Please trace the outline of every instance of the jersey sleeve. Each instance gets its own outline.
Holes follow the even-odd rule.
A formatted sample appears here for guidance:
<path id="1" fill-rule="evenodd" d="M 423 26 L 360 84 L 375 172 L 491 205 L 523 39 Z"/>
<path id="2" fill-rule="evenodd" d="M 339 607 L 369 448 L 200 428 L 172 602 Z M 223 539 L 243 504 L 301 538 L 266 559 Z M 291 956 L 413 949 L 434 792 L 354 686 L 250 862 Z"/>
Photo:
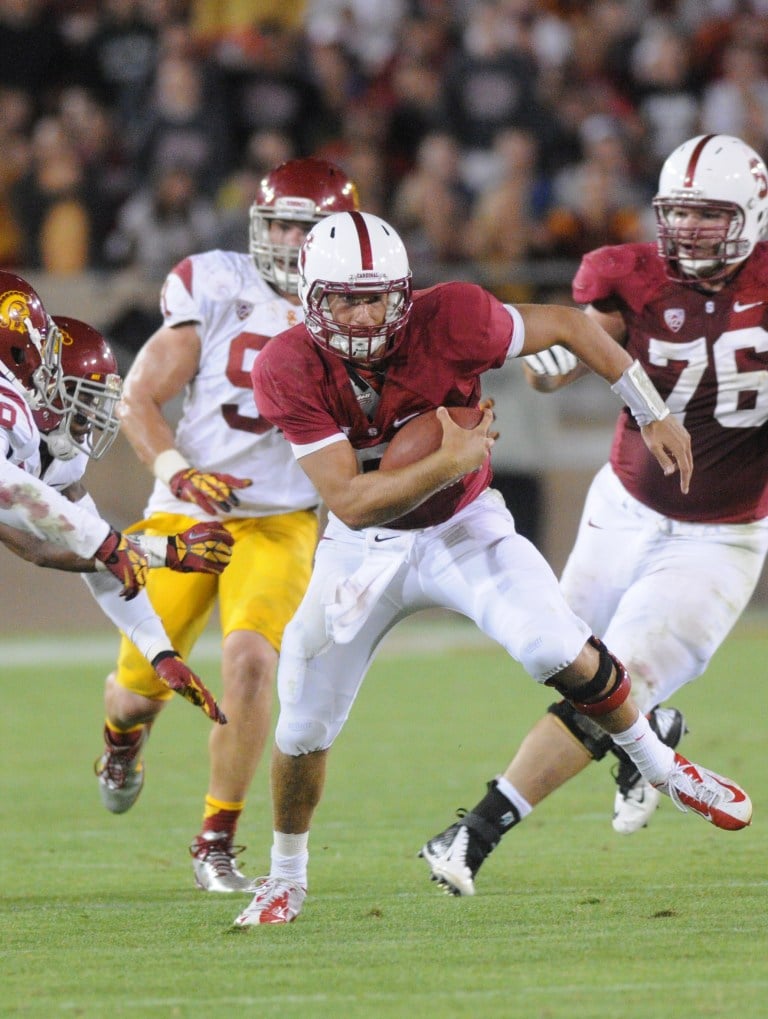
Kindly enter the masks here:
<path id="1" fill-rule="evenodd" d="M 110 530 L 110 526 L 106 521 L 71 502 L 42 481 L 7 461 L 1 461 L 0 466 L 0 522 L 32 534 L 39 538 L 64 546 L 84 558 L 90 558 L 102 543 Z"/>
<path id="2" fill-rule="evenodd" d="M 164 324 L 173 326 L 188 322 L 201 323 L 204 318 L 197 298 L 193 291 L 193 282 L 195 275 L 195 264 L 193 258 L 189 257 L 183 260 L 174 267 L 165 279 L 161 292 L 160 303 Z"/>

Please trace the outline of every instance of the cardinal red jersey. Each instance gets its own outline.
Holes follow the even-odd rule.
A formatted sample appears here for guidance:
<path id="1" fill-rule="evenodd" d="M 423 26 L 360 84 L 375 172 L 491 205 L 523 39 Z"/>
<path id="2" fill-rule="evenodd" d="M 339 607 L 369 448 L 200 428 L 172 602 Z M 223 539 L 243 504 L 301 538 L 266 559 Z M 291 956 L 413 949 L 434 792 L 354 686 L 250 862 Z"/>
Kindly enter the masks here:
<path id="1" fill-rule="evenodd" d="M 626 350 L 642 364 L 672 413 L 678 416 L 691 434 L 694 468 L 689 494 L 680 492 L 677 476 L 665 477 L 646 447 L 636 424 L 626 408 L 620 416 L 611 447 L 610 463 L 625 488 L 638 500 L 668 517 L 695 522 L 747 522 L 768 516 L 768 244 L 760 243 L 735 277 L 717 295 L 667 280 L 663 261 L 652 244 L 633 244 L 602 248 L 585 256 L 574 280 L 573 295 L 576 302 L 592 304 L 601 311 L 620 311 L 627 329 Z"/>
<path id="2" fill-rule="evenodd" d="M 477 285 L 449 282 L 414 294 L 412 312 L 392 355 L 387 361 L 377 405 L 370 419 L 366 412 L 366 397 L 359 394 L 343 360 L 319 347 L 303 324 L 278 335 L 266 345 L 252 370 L 254 391 L 261 413 L 281 430 L 294 446 L 307 446 L 341 433 L 349 440 L 364 468 L 374 468 L 398 428 L 416 415 L 440 406 L 476 406 L 480 398 L 480 374 L 504 364 L 513 336 L 513 320 L 503 304 Z M 437 524 L 476 498 L 491 483 L 490 457 L 481 469 L 460 480 L 460 496 L 451 500 L 448 511 L 445 502 L 430 503 L 429 520 L 417 512 L 388 525 L 407 528 Z"/>

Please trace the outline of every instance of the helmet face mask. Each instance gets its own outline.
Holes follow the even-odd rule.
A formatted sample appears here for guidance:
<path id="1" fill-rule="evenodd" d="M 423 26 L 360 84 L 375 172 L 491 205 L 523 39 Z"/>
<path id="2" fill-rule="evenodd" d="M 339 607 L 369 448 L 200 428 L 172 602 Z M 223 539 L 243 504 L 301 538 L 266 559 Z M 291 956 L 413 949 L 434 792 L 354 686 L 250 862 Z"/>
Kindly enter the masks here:
<path id="1" fill-rule="evenodd" d="M 60 334 L 62 371 L 61 384 L 56 396 L 35 413 L 35 419 L 51 455 L 58 459 L 69 460 L 81 452 L 95 460 L 100 459 L 113 444 L 119 429 L 116 413 L 122 390 L 122 382 L 113 352 L 99 332 L 83 322 L 70 318 L 58 317 L 53 321 Z"/>
<path id="2" fill-rule="evenodd" d="M 749 256 L 768 225 L 768 172 L 758 154 L 739 139 L 723 135 L 698 136 L 684 143 L 669 156 L 661 171 L 658 193 L 653 202 L 657 224 L 658 252 L 665 262 L 669 279 L 689 284 L 720 280 L 731 274 L 737 266 Z"/>
<path id="3" fill-rule="evenodd" d="M 300 226 L 304 235 L 321 219 L 336 212 L 357 210 L 358 206 L 357 189 L 342 170 L 333 164 L 319 159 L 308 158 L 291 160 L 270 171 L 261 181 L 256 199 L 250 209 L 249 251 L 261 276 L 284 293 L 296 295 L 298 287 L 297 261 L 301 243 L 288 243 L 280 238 L 280 233 L 289 234 L 291 226 Z M 272 229 L 275 223 L 281 229 Z"/>
<path id="4" fill-rule="evenodd" d="M 401 239 L 390 225 L 373 214 L 354 212 L 329 217 L 314 227 L 302 247 L 299 260 L 299 293 L 305 313 L 305 324 L 315 342 L 330 353 L 361 366 L 375 366 L 391 355 L 401 337 L 412 307 L 412 279 L 406 252 Z M 369 315 L 370 323 L 342 322 L 332 312 L 333 296 L 347 298 L 351 306 L 370 297 L 370 303 L 379 305 L 380 315 Z"/>

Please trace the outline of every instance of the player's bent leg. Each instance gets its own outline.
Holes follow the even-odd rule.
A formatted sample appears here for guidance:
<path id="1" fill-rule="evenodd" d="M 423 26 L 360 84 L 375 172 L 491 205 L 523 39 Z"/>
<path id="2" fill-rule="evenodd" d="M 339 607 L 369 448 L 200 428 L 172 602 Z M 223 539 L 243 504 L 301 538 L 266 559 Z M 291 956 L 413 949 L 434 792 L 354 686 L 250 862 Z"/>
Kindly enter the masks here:
<path id="1" fill-rule="evenodd" d="M 103 749 L 94 766 L 103 805 L 109 812 L 119 814 L 128 811 L 136 801 L 144 785 L 145 773 L 142 751 L 147 741 L 152 723 L 167 702 L 173 695 L 131 643 L 123 637 L 117 671 L 107 676 L 104 699 L 106 719 L 103 733 L 104 743 Z"/>
<path id="2" fill-rule="evenodd" d="M 638 710 L 630 695 L 630 681 L 624 667 L 597 638 L 591 637 L 588 643 L 598 651 L 600 663 L 594 678 L 577 686 L 570 699 L 576 709 L 598 719 L 612 735 L 615 742 L 625 750 L 643 776 L 655 789 L 669 796 L 680 810 L 693 812 L 723 830 L 738 830 L 751 824 L 752 804 L 746 792 L 735 782 L 690 761 L 673 751 L 660 740 L 648 721 Z M 552 684 L 567 697 L 573 680 L 571 676 L 563 683 L 561 674 Z M 599 693 L 601 678 L 605 684 Z"/>
<path id="3" fill-rule="evenodd" d="M 112 813 L 121 814 L 130 809 L 136 801 L 143 787 L 145 775 L 142 751 L 148 738 L 152 723 L 165 704 L 165 700 L 148 698 L 124 689 L 118 684 L 114 672 L 107 678 L 105 698 L 107 717 L 103 732 L 104 748 L 94 766 L 103 806 Z"/>

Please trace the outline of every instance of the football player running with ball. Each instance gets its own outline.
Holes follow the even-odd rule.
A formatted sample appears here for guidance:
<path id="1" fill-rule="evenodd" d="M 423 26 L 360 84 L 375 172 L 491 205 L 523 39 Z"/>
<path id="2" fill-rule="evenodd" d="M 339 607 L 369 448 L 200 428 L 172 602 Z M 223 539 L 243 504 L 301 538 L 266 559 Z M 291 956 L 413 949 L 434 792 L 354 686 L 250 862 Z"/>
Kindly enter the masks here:
<path id="1" fill-rule="evenodd" d="M 641 366 L 580 310 L 563 307 L 505 305 L 477 285 L 449 283 L 413 293 L 407 253 L 394 228 L 374 215 L 354 212 L 331 216 L 313 227 L 302 248 L 298 270 L 306 323 L 280 335 L 265 349 L 252 371 L 257 406 L 285 433 L 300 464 L 329 508 L 329 519 L 307 593 L 285 633 L 278 672 L 280 707 L 271 770 L 274 830 L 270 873 L 234 924 L 241 927 L 291 922 L 300 912 L 306 895 L 309 827 L 323 789 L 328 751 L 345 723 L 377 646 L 398 621 L 421 609 L 445 608 L 469 617 L 541 683 L 549 685 L 623 746 L 646 779 L 668 795 L 687 798 L 692 808 L 723 828 L 741 828 L 751 820 L 751 805 L 744 791 L 678 756 L 661 742 L 630 696 L 630 679 L 622 664 L 567 605 L 552 571 L 532 544 L 518 534 L 500 495 L 490 487 L 491 409 L 472 430 L 453 423 L 446 406 L 479 406 L 483 372 L 502 366 L 507 358 L 534 354 L 561 343 L 609 383 L 637 419 L 660 476 L 668 486 L 688 491 L 693 467 L 688 434 L 667 409 Z M 376 469 L 399 427 L 413 416 L 437 409 L 443 430 L 441 446 L 422 459 L 390 469 Z M 408 513 L 432 505 L 432 516 L 410 527 Z M 456 486 L 450 500 L 441 496 L 448 485 Z"/>
<path id="2" fill-rule="evenodd" d="M 686 730 L 681 714 L 673 708 L 656 708 L 680 687 L 701 675 L 748 603 L 763 569 L 768 543 L 768 245 L 759 241 L 768 223 L 768 174 L 758 154 L 736 137 L 713 135 L 692 138 L 674 150 L 663 166 L 655 200 L 658 243 L 604 247 L 585 256 L 573 283 L 574 300 L 645 370 L 671 412 L 690 432 L 696 468 L 687 495 L 665 482 L 648 453 L 636 422 L 625 412 L 618 418 L 609 462 L 595 476 L 586 499 L 577 538 L 562 575 L 561 589 L 569 605 L 624 663 L 633 679 L 633 697 L 664 742 L 675 748 Z M 473 894 L 476 871 L 497 843 L 547 795 L 608 750 L 618 755 L 613 828 L 628 835 L 647 824 L 659 802 L 659 789 L 589 720 L 565 700 L 555 703 L 529 733 L 504 774 L 490 783 L 487 795 L 465 815 L 421 849 L 434 877 L 454 894 Z M 563 349 L 526 358 L 534 387 L 551 392 L 581 377 L 588 370 Z M 678 805 L 695 809 L 685 797 L 673 797 Z"/>
<path id="3" fill-rule="evenodd" d="M 156 477 L 144 519 L 134 527 L 150 535 L 183 529 L 213 518 L 222 521 L 234 540 L 231 563 L 221 577 L 157 571 L 148 579 L 148 592 L 174 644 L 187 656 L 203 631 L 217 600 L 222 633 L 222 707 L 229 723 L 212 731 L 209 743 L 210 770 L 201 828 L 190 848 L 196 884 L 207 892 L 250 892 L 253 883 L 237 867 L 235 836 L 247 793 L 269 733 L 276 663 L 284 626 L 296 610 L 308 582 L 317 536 L 318 493 L 294 460 L 288 443 L 271 421 L 254 406 L 249 372 L 272 336 L 299 322 L 304 315 L 297 296 L 297 260 L 300 245 L 312 225 L 333 212 L 358 208 L 356 188 L 339 168 L 320 159 L 295 159 L 266 174 L 250 214 L 250 253 L 214 250 L 189 256 L 170 271 L 161 293 L 162 325 L 145 343 L 127 374 L 120 414 L 123 430 L 139 458 Z M 128 810 L 139 795 L 145 775 L 143 754 L 150 728 L 168 700 L 168 692 L 127 639 L 122 641 L 117 666 L 106 682 L 104 745 L 98 768 L 100 791 L 106 808 L 118 814 Z M 184 393 L 183 409 L 175 433 L 164 413 L 165 405 Z"/>
<path id="4" fill-rule="evenodd" d="M 113 353 L 99 332 L 80 320 L 59 317 L 51 321 L 34 289 L 21 277 L 0 270 L 0 440 L 6 452 L 0 467 L 0 541 L 14 553 L 40 566 L 81 573 L 105 615 L 130 636 L 170 695 L 175 691 L 200 708 L 215 722 L 226 722 L 210 692 L 182 660 L 168 638 L 143 589 L 150 567 L 221 572 L 229 561 L 231 538 L 219 524 L 201 524 L 198 529 L 147 540 L 140 536 L 127 540 L 103 521 L 81 481 L 89 459 L 99 459 L 111 446 L 119 427 L 114 413 L 122 385 Z M 106 527 L 106 538 L 91 557 L 89 548 Z"/>

